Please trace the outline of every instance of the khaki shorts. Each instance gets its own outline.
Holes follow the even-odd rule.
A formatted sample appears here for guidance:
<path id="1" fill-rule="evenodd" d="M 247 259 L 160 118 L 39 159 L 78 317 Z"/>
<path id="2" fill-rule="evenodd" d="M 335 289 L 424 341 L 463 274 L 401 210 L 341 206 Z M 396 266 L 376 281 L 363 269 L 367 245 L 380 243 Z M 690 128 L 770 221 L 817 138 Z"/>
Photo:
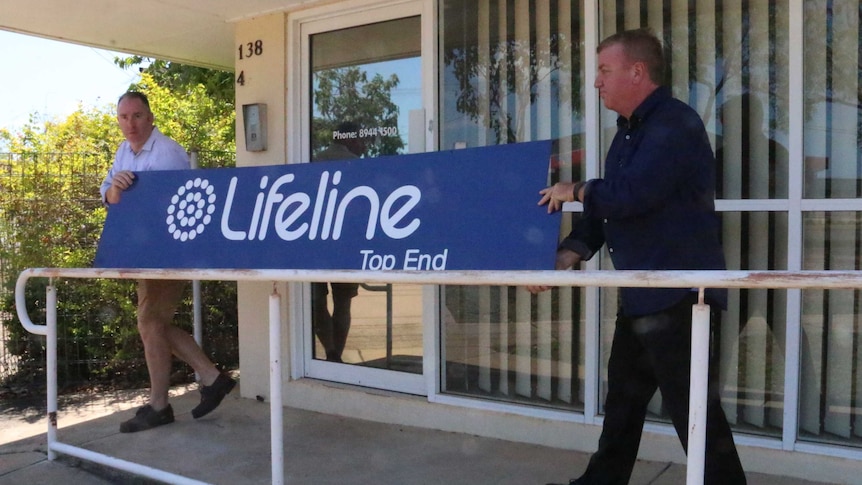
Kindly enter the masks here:
<path id="1" fill-rule="evenodd" d="M 143 319 L 147 320 L 152 319 L 158 321 L 171 321 L 182 298 L 188 281 L 180 280 L 148 280 L 142 279 L 137 282 L 137 292 L 138 298 L 137 315 L 139 321 Z"/>

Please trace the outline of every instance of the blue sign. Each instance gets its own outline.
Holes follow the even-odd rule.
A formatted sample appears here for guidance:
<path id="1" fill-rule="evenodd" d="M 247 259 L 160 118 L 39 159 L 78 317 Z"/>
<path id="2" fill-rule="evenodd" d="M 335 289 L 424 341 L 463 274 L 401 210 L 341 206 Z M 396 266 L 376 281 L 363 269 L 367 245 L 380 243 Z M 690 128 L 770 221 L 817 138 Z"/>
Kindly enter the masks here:
<path id="1" fill-rule="evenodd" d="M 332 162 L 224 169 L 140 172 L 133 186 L 123 194 L 121 202 L 109 207 L 94 266 L 104 268 L 434 270 L 518 270 L 553 269 L 560 221 L 559 213 L 548 216 L 546 206 L 538 206 L 538 191 L 547 185 L 551 142 L 534 142 L 480 148 Z"/>

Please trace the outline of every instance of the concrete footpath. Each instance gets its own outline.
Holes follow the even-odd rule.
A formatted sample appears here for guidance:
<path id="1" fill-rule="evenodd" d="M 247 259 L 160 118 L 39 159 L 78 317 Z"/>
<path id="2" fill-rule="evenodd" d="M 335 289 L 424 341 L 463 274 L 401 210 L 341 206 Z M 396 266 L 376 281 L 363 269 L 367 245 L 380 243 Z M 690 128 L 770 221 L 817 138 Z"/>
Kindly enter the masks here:
<path id="1" fill-rule="evenodd" d="M 284 482 L 290 484 L 401 484 L 508 484 L 541 485 L 551 481 L 565 483 L 585 468 L 589 454 L 461 434 L 370 422 L 285 407 L 283 414 L 284 438 Z M 177 422 L 163 427 L 134 434 L 119 434 L 119 423 L 133 415 L 133 409 L 144 402 L 145 394 L 141 391 L 105 394 L 77 399 L 60 405 L 58 437 L 63 442 L 213 484 L 271 484 L 269 403 L 240 398 L 237 388 L 212 415 L 194 421 L 189 413 L 200 398 L 195 386 L 175 388 L 171 399 Z M 155 482 L 67 456 L 48 462 L 46 450 L 46 419 L 41 410 L 0 405 L 0 484 L 48 484 L 71 483 L 76 485 L 147 484 Z M 638 462 L 631 485 L 679 485 L 685 482 L 685 466 L 658 462 Z M 753 473 L 748 475 L 749 485 L 819 485 L 815 482 Z"/>

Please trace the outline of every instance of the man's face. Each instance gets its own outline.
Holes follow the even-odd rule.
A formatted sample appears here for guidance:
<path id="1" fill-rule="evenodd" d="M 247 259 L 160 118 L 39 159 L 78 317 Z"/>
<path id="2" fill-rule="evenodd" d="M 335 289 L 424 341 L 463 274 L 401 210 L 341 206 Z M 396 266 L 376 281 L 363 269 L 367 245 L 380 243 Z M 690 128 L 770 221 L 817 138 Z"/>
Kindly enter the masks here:
<path id="1" fill-rule="evenodd" d="M 604 48 L 598 54 L 598 71 L 593 86 L 599 90 L 599 95 L 604 102 L 606 108 L 612 110 L 625 117 L 629 117 L 636 106 L 631 106 L 634 75 L 633 65 L 624 52 L 622 44 L 613 44 Z"/>
<path id="2" fill-rule="evenodd" d="M 154 127 L 153 123 L 154 119 L 153 115 L 143 102 L 139 98 L 130 97 L 122 100 L 117 107 L 117 117 L 120 128 L 124 136 L 136 151 L 145 143 L 151 134 Z"/>

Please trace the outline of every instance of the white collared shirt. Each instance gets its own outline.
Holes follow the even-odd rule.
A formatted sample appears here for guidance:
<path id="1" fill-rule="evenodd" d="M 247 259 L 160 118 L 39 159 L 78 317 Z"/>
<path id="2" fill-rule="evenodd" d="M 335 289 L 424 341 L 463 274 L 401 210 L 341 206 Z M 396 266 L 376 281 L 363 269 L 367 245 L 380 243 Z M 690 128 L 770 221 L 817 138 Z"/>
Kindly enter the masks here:
<path id="1" fill-rule="evenodd" d="M 182 170 L 191 168 L 188 153 L 175 141 L 161 133 L 155 126 L 150 136 L 136 155 L 132 149 L 128 141 L 124 141 L 117 150 L 113 164 L 100 188 L 101 200 L 105 202 L 105 196 L 112 183 L 114 174 L 126 170 L 134 172 L 165 170 Z"/>

